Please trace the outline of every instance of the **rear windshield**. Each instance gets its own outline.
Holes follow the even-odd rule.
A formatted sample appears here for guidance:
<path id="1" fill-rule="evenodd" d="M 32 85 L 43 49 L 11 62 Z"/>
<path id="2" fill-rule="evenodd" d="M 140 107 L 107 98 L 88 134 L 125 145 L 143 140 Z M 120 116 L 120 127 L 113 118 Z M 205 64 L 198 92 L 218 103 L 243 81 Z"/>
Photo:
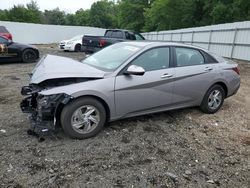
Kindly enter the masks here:
<path id="1" fill-rule="evenodd" d="M 7 29 L 3 26 L 0 26 L 0 32 L 3 33 L 9 33 Z"/>

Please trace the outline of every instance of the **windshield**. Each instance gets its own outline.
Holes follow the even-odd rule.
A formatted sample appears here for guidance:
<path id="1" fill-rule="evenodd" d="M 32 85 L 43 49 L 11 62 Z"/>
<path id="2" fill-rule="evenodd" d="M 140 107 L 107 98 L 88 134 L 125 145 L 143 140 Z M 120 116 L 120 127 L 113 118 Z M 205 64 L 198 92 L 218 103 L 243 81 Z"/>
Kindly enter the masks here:
<path id="1" fill-rule="evenodd" d="M 102 50 L 90 56 L 82 61 L 82 62 L 92 66 L 99 69 L 107 71 L 113 71 L 119 67 L 122 64 L 131 56 L 137 52 L 141 47 L 136 46 L 131 44 L 125 43 L 118 43 L 116 44 L 115 44 L 105 48 Z"/>

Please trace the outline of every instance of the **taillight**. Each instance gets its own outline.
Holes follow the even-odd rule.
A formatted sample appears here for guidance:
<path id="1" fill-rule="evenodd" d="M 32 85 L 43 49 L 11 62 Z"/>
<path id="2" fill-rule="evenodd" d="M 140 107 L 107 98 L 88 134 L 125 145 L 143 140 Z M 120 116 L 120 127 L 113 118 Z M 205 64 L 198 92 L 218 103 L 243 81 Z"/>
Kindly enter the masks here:
<path id="1" fill-rule="evenodd" d="M 101 47 L 105 46 L 106 42 L 105 40 L 101 39 L 99 42 L 100 47 Z"/>
<path id="2" fill-rule="evenodd" d="M 10 40 L 12 40 L 12 35 L 10 33 L 9 36 Z"/>
<path id="3" fill-rule="evenodd" d="M 239 75 L 240 75 L 240 71 L 238 66 L 231 69 L 238 74 Z"/>

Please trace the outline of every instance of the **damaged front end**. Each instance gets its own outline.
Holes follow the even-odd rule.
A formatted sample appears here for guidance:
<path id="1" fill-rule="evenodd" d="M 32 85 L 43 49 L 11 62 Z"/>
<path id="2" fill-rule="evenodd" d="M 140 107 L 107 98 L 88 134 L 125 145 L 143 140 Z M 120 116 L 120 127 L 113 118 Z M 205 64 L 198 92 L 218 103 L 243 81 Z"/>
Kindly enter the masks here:
<path id="1" fill-rule="evenodd" d="M 46 132 L 50 130 L 55 130 L 58 123 L 57 114 L 58 110 L 63 106 L 69 102 L 71 98 L 71 96 L 64 94 L 43 95 L 39 93 L 39 92 L 43 90 L 44 88 L 34 85 L 31 84 L 30 86 L 24 86 L 21 91 L 21 94 L 27 97 L 22 100 L 20 106 L 23 113 L 28 113 L 31 124 L 31 130 L 36 132 L 39 134 L 42 132 Z"/>

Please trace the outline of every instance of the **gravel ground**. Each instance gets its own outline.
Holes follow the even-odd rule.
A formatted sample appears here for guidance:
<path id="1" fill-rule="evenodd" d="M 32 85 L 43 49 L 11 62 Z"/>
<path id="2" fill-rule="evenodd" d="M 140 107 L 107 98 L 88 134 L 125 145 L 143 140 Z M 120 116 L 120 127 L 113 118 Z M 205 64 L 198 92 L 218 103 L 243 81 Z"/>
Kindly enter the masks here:
<path id="1" fill-rule="evenodd" d="M 39 142 L 36 138 L 27 135 L 26 131 L 29 127 L 29 123 L 26 117 L 19 109 L 19 104 L 22 98 L 20 91 L 21 87 L 28 84 L 28 74 L 36 64 L 13 63 L 0 65 L 0 178 L 0 187 L 132 187 L 227 187 L 241 187 L 250 188 L 250 63 L 239 62 L 241 70 L 242 84 L 238 93 L 225 101 L 223 108 L 218 113 L 211 115 L 203 114 L 196 108 L 185 109 L 132 118 L 111 123 L 99 134 L 93 138 L 85 140 L 74 140 L 67 138 L 62 131 L 54 135 L 48 135 L 44 142 Z M 41 54 L 55 54 L 80 59 L 84 58 L 84 53 L 71 53 L 59 52 L 54 46 L 39 46 Z"/>

